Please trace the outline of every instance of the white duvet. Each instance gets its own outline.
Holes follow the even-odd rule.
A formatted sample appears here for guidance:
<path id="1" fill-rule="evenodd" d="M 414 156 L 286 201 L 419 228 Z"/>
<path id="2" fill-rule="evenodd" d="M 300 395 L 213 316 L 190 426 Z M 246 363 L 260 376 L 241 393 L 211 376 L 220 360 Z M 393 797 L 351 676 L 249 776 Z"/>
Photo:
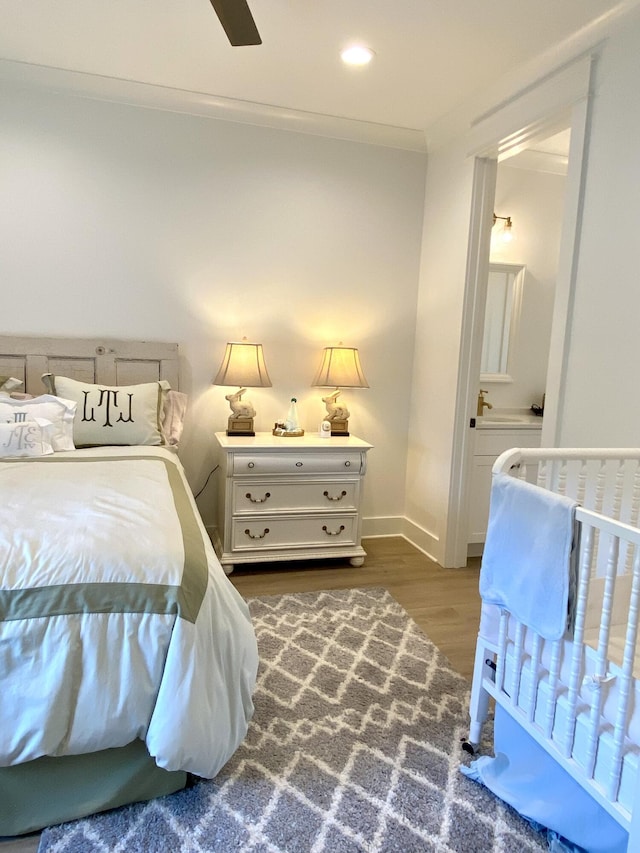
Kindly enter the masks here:
<path id="1" fill-rule="evenodd" d="M 0 462 L 0 766 L 18 764 L 45 755 L 80 754 L 123 745 L 139 737 L 162 769 L 183 770 L 205 777 L 214 777 L 244 738 L 253 710 L 252 695 L 257 669 L 257 646 L 247 607 L 222 570 L 206 534 L 177 456 L 161 448 L 122 447 L 79 450 L 43 458 Z"/>

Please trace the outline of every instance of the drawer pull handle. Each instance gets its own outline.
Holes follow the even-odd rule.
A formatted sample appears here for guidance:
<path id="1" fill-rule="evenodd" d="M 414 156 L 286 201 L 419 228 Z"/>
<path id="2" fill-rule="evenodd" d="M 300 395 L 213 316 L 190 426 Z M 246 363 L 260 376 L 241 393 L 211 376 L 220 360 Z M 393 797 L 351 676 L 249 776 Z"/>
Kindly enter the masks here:
<path id="1" fill-rule="evenodd" d="M 345 467 L 350 467 L 351 463 L 348 459 L 344 464 L 345 464 Z"/>
<path id="2" fill-rule="evenodd" d="M 296 467 L 303 467 L 303 463 L 299 461 L 295 463 Z"/>
<path id="3" fill-rule="evenodd" d="M 329 531 L 326 525 L 324 525 L 322 529 L 329 536 L 338 536 L 344 531 L 345 527 L 344 525 L 340 525 L 340 528 L 336 531 L 335 532 Z"/>
<path id="4" fill-rule="evenodd" d="M 323 494 L 329 501 L 336 502 L 342 500 L 348 493 L 344 490 L 338 495 L 334 497 L 329 495 L 328 491 L 324 491 Z"/>
<path id="5" fill-rule="evenodd" d="M 269 528 L 265 528 L 262 534 L 255 535 L 251 533 L 249 529 L 247 529 L 243 532 L 251 539 L 255 540 L 259 539 L 263 539 L 269 532 Z"/>
<path id="6" fill-rule="evenodd" d="M 255 463 L 253 462 L 249 462 L 247 465 L 247 467 L 251 469 L 255 467 Z"/>
<path id="7" fill-rule="evenodd" d="M 258 498 L 254 498 L 250 493 L 246 493 L 245 497 L 251 502 L 255 504 L 263 503 L 267 501 L 271 496 L 270 492 L 266 492 L 263 499 Z"/>

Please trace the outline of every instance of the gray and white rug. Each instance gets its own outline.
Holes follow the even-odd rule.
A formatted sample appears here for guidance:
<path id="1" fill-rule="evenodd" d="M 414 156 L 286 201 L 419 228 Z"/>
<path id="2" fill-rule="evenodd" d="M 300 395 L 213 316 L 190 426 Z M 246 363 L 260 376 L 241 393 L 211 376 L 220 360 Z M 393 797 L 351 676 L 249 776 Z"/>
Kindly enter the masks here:
<path id="1" fill-rule="evenodd" d="M 459 743 L 466 736 L 469 686 L 387 591 L 379 588 L 259 597 L 249 601 L 259 642 L 261 665 L 255 699 L 256 711 L 245 742 L 215 780 L 202 782 L 173 795 L 45 830 L 38 853 L 229 853 L 476 853 L 522 853 L 548 849 L 544 839 L 506 805 L 458 771 L 465 758 Z"/>

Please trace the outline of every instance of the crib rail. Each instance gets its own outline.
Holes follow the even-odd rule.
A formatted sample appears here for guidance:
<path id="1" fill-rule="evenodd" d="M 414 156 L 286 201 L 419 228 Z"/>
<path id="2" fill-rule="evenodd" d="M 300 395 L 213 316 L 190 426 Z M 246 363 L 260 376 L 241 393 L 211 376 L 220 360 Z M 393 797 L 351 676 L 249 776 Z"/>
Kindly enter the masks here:
<path id="1" fill-rule="evenodd" d="M 506 451 L 497 458 L 492 469 L 493 474 L 506 473 L 528 481 L 554 492 L 573 498 L 583 507 L 638 527 L 640 516 L 640 448 L 616 448 L 612 449 L 590 448 L 559 448 L 525 449 L 514 448 Z"/>
<path id="2" fill-rule="evenodd" d="M 472 696 L 472 740 L 479 739 L 478 721 L 484 718 L 489 695 L 493 697 L 628 831 L 631 826 L 633 806 L 640 783 L 640 654 L 637 647 L 640 621 L 640 450 L 636 449 L 514 449 L 502 454 L 493 466 L 493 473 L 507 473 L 578 500 L 576 519 L 578 530 L 575 595 L 572 600 L 570 627 L 562 640 L 548 642 L 505 610 L 500 611 L 498 630 L 491 637 L 479 636 Z"/>

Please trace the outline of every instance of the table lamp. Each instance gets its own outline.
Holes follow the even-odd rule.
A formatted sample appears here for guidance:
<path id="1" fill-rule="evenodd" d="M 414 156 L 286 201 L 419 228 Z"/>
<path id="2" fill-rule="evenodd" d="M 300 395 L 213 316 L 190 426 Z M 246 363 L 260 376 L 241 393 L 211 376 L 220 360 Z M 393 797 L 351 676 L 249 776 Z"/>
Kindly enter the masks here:
<path id="1" fill-rule="evenodd" d="M 262 344 L 251 343 L 244 338 L 241 342 L 228 342 L 220 368 L 212 383 L 213 385 L 228 386 L 237 386 L 238 390 L 224 396 L 232 408 L 228 421 L 227 436 L 255 436 L 254 419 L 256 412 L 252 404 L 247 400 L 242 398 L 248 387 L 271 387 L 272 385 L 265 365 Z"/>
<path id="2" fill-rule="evenodd" d="M 361 367 L 357 348 L 343 346 L 341 342 L 337 347 L 324 347 L 321 364 L 312 383 L 313 387 L 332 387 L 336 390 L 321 399 L 325 404 L 327 412 L 325 419 L 331 423 L 331 436 L 349 436 L 348 419 L 351 414 L 343 403 L 338 403 L 337 399 L 341 392 L 341 388 L 368 388 L 369 386 Z"/>

